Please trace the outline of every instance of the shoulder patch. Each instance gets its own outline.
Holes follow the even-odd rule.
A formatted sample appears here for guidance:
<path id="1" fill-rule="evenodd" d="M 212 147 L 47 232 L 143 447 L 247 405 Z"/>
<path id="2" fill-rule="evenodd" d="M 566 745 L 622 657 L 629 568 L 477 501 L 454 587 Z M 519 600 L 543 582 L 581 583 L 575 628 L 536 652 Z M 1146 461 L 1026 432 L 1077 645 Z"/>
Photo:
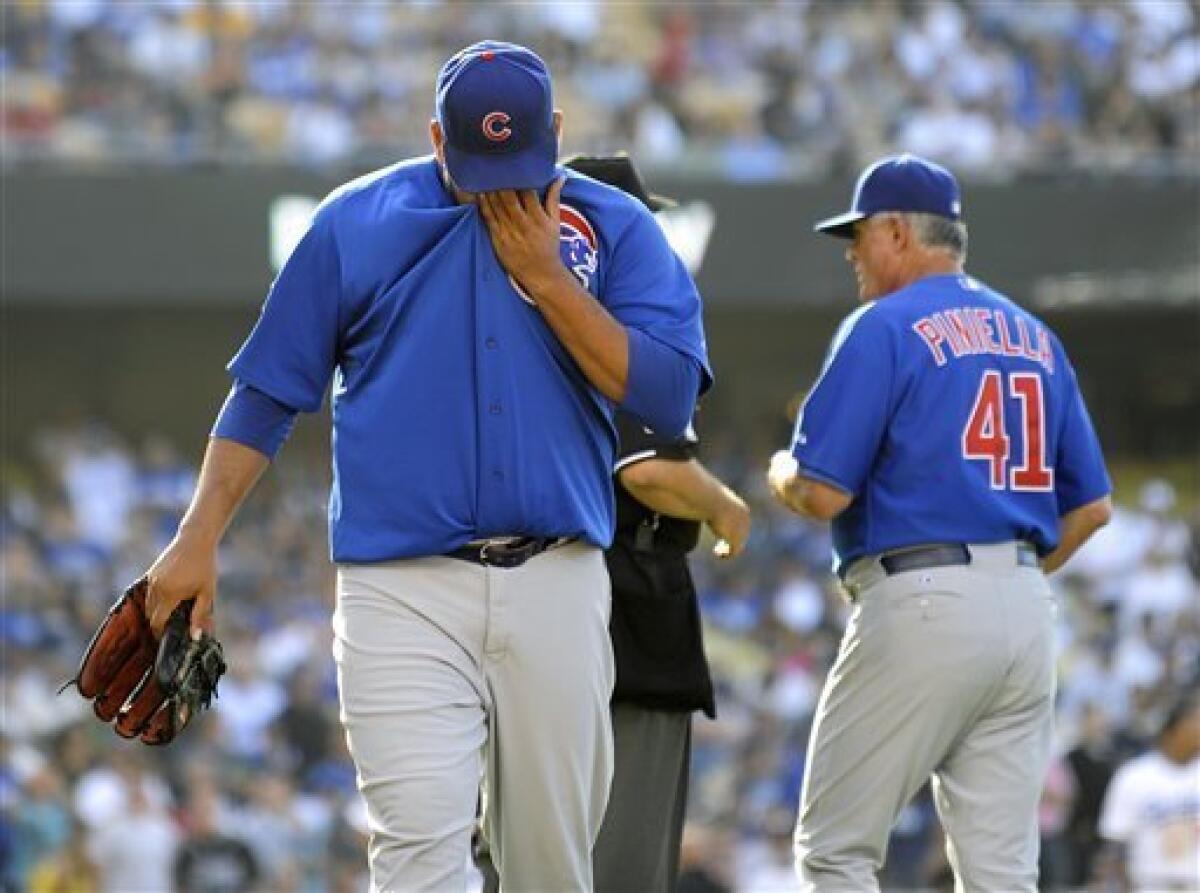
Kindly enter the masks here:
<path id="1" fill-rule="evenodd" d="M 597 235 L 591 224 L 579 210 L 570 205 L 560 204 L 560 249 L 564 263 L 587 290 L 591 291 L 599 261 L 599 247 Z"/>
<path id="2" fill-rule="evenodd" d="M 560 213 L 560 254 L 564 264 L 586 290 L 594 294 L 595 278 L 599 268 L 599 243 L 595 229 L 585 215 L 574 206 L 560 203 L 559 209 Z M 520 297 L 532 306 L 537 304 L 510 275 L 509 282 Z"/>

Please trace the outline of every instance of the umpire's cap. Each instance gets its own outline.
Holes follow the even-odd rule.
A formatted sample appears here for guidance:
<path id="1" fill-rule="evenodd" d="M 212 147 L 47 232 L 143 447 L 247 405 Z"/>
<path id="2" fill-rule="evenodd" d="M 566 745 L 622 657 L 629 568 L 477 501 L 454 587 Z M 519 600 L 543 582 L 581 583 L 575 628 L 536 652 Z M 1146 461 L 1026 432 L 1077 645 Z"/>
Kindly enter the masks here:
<path id="1" fill-rule="evenodd" d="M 875 214 L 890 212 L 931 214 L 957 220 L 961 218 L 961 195 L 957 181 L 950 171 L 938 164 L 911 154 L 883 158 L 867 167 L 857 181 L 850 210 L 815 224 L 815 231 L 843 238 L 854 238 L 854 224 Z"/>
<path id="2" fill-rule="evenodd" d="M 565 161 L 564 166 L 597 180 L 620 189 L 640 201 L 652 212 L 656 213 L 677 204 L 673 199 L 648 192 L 629 155 L 623 152 L 611 156 L 597 156 L 575 155 Z"/>
<path id="3" fill-rule="evenodd" d="M 558 146 L 553 124 L 554 113 L 550 75 L 544 61 L 531 50 L 515 44 L 485 40 L 460 51 L 446 62 L 438 76 L 436 90 L 436 115 L 445 136 L 445 161 L 451 178 L 459 188 L 471 192 L 487 192 L 505 189 L 543 189 L 555 178 Z"/>

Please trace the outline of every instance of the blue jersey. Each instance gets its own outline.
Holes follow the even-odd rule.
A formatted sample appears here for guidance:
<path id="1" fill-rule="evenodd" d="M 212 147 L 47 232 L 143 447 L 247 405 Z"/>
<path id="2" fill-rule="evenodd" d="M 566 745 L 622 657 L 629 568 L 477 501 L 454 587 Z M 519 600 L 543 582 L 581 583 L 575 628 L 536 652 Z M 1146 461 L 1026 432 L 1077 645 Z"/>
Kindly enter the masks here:
<path id="1" fill-rule="evenodd" d="M 477 207 L 455 204 L 432 157 L 400 163 L 340 188 L 325 201 L 271 288 L 259 322 L 228 368 L 238 381 L 295 410 L 315 411 L 332 377 L 333 485 L 329 507 L 332 555 L 337 562 L 368 562 L 445 553 L 475 538 L 509 534 L 582 537 L 603 548 L 610 542 L 615 524 L 611 476 L 616 447 L 613 403 L 592 387 L 535 307 L 499 265 Z M 698 390 L 710 382 L 697 291 L 649 212 L 622 192 L 571 172 L 561 195 L 560 247 L 565 265 L 630 333 L 630 367 L 624 406 L 663 430 L 682 430 L 690 420 Z"/>
<path id="2" fill-rule="evenodd" d="M 1058 339 L 1044 324 L 1003 296 L 966 275 L 933 275 L 858 309 L 844 321 L 835 338 L 821 374 L 805 402 L 797 423 L 791 451 L 804 474 L 853 495 L 851 505 L 833 521 L 834 547 L 842 566 L 856 557 L 919 544 L 1029 541 L 1044 555 L 1058 544 L 1058 517 L 1111 492 L 1102 454 L 1072 369 Z"/>

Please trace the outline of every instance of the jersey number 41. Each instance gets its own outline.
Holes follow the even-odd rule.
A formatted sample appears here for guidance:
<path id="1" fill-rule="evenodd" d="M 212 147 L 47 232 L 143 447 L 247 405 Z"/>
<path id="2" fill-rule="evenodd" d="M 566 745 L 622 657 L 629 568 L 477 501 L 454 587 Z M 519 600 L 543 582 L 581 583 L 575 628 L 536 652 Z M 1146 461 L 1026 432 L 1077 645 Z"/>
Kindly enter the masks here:
<path id="1" fill-rule="evenodd" d="M 1033 372 L 1012 372 L 1005 376 L 997 370 L 986 370 L 983 374 L 973 408 L 962 434 L 962 449 L 965 459 L 989 462 L 989 479 L 992 489 L 1003 490 L 1044 492 L 1053 490 L 1053 468 L 1046 465 L 1045 408 L 1041 375 Z M 1006 429 L 1004 377 L 1007 377 L 1007 396 L 1019 402 L 1020 425 L 1023 436 L 1020 464 L 1010 468 L 1009 464 L 1012 457 L 1011 439 Z"/>

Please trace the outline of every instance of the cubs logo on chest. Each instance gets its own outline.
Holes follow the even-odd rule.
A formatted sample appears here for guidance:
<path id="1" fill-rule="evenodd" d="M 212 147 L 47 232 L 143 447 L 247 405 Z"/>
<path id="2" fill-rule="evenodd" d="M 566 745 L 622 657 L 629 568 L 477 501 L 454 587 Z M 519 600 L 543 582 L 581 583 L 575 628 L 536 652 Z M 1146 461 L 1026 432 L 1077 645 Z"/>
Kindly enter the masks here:
<path id="1" fill-rule="evenodd" d="M 599 264 L 598 238 L 592 225 L 578 209 L 566 204 L 559 204 L 560 224 L 560 255 L 564 264 L 586 290 L 592 292 Z M 530 305 L 536 304 L 510 275 L 509 280 L 518 295 Z"/>

